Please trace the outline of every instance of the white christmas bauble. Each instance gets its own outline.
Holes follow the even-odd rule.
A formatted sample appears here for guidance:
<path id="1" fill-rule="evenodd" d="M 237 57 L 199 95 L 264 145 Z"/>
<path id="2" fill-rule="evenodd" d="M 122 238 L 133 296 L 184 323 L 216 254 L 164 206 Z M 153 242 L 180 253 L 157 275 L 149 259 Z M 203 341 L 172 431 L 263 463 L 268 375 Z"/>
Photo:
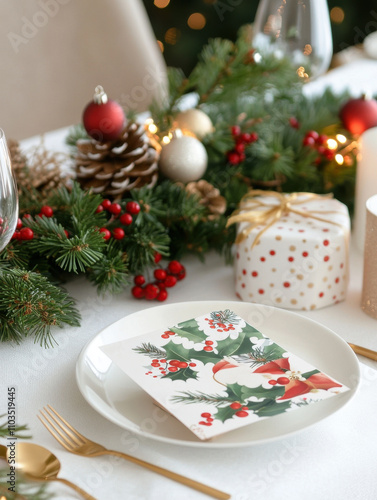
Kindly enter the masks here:
<path id="1" fill-rule="evenodd" d="M 210 119 L 207 114 L 202 111 L 198 109 L 193 108 L 185 111 L 181 112 L 176 116 L 175 121 L 175 125 L 182 130 L 186 130 L 194 134 L 197 138 L 201 139 L 205 136 L 213 131 L 213 125 Z"/>
<path id="2" fill-rule="evenodd" d="M 162 174 L 172 180 L 186 183 L 191 181 L 195 181 L 201 178 L 206 171 L 208 160 L 206 149 L 200 141 L 194 137 L 181 135 L 183 136 L 179 137 L 173 138 L 169 144 L 163 146 L 160 154 L 159 167 Z"/>

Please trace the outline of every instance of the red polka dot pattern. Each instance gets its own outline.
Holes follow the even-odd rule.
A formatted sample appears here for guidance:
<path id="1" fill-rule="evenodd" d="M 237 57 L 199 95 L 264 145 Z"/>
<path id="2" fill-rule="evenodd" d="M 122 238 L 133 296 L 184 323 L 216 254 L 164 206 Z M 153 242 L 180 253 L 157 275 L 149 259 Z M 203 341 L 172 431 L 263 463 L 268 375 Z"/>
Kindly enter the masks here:
<path id="1" fill-rule="evenodd" d="M 282 217 L 277 224 L 272 225 L 261 236 L 257 245 L 253 245 L 255 238 L 266 227 L 261 224 L 252 231 L 249 236 L 236 246 L 237 257 L 235 261 L 236 273 L 236 292 L 242 300 L 269 304 L 280 307 L 302 310 L 315 309 L 330 305 L 345 299 L 347 284 L 347 267 L 346 234 L 349 230 L 349 217 L 345 206 L 336 200 L 321 198 L 320 202 L 306 199 L 305 204 L 299 204 L 296 208 L 317 214 L 322 210 L 324 218 L 329 218 L 334 224 L 316 220 L 315 217 L 304 217 L 292 212 Z M 263 197 L 263 202 L 269 204 L 270 197 Z M 271 197 L 271 204 L 277 204 L 276 199 Z M 246 225 L 240 224 L 240 230 L 244 229 Z"/>

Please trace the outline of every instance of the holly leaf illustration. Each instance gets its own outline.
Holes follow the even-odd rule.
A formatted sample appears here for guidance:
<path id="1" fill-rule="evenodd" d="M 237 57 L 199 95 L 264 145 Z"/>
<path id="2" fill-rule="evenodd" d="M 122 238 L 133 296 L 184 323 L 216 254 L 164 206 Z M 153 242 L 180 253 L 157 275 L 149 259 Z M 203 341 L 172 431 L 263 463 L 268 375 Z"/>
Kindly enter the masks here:
<path id="1" fill-rule="evenodd" d="M 188 367 L 184 369 L 179 369 L 175 372 L 169 372 L 161 378 L 165 379 L 167 378 L 173 380 L 179 380 L 186 381 L 189 379 L 197 379 L 197 372 L 193 371 L 190 367 Z"/>
<path id="2" fill-rule="evenodd" d="M 236 339 L 232 339 L 229 337 L 222 341 L 218 342 L 217 349 L 220 355 L 225 356 L 237 355 L 242 354 L 246 354 L 250 352 L 253 345 L 256 345 L 249 339 L 255 337 L 259 339 L 265 338 L 263 334 L 256 329 L 250 325 L 246 323 L 245 327 L 241 331 Z"/>
<path id="3" fill-rule="evenodd" d="M 236 402 L 243 402 L 244 395 L 243 394 L 243 390 L 244 386 L 240 385 L 237 383 L 233 384 L 231 384 L 227 385 L 226 391 L 227 391 L 229 398 Z"/>
<path id="4" fill-rule="evenodd" d="M 243 331 L 241 331 L 236 339 L 233 339 L 230 337 L 218 342 L 217 346 L 217 350 L 222 359 L 225 356 L 230 356 L 237 353 L 245 338 L 245 335 Z M 250 350 L 250 340 L 248 349 Z"/>
<path id="5" fill-rule="evenodd" d="M 190 350 L 190 355 L 192 360 L 197 360 L 203 362 L 204 364 L 209 363 L 213 363 L 215 364 L 223 358 L 214 352 L 200 351 Z"/>
<path id="6" fill-rule="evenodd" d="M 263 353 L 264 357 L 269 361 L 267 362 L 274 360 L 282 358 L 284 353 L 288 352 L 285 349 L 274 343 L 272 344 L 264 347 L 263 349 Z"/>
<path id="7" fill-rule="evenodd" d="M 231 408 L 229 407 L 231 406 L 225 406 L 227 407 L 223 407 L 219 408 L 216 414 L 214 414 L 214 418 L 220 420 L 221 422 L 225 422 L 227 420 L 232 418 L 235 413 L 235 410 Z"/>
<path id="8" fill-rule="evenodd" d="M 208 337 L 202 331 L 198 330 L 197 326 L 196 324 L 196 329 L 187 327 L 183 329 L 176 327 L 172 327 L 168 329 L 180 336 L 192 341 L 196 343 L 200 343 Z"/>
<path id="9" fill-rule="evenodd" d="M 179 323 L 178 322 L 177 327 L 180 329 L 186 330 L 186 329 L 194 331 L 194 330 L 198 330 L 198 324 L 196 320 L 196 319 L 193 318 Z"/>
<path id="10" fill-rule="evenodd" d="M 176 344 L 170 340 L 169 343 L 164 346 L 166 353 L 165 357 L 169 360 L 175 360 L 190 362 L 196 360 L 203 362 L 204 364 L 209 363 L 216 363 L 223 358 L 212 352 L 204 351 L 197 351 L 193 349 L 187 349 L 180 344 Z"/>
<path id="11" fill-rule="evenodd" d="M 247 387 L 242 385 L 242 401 L 247 400 L 252 397 L 268 399 L 275 399 L 285 394 L 285 386 L 270 386 L 272 387 L 267 389 L 260 385 L 260 386 L 252 388 Z"/>
<path id="12" fill-rule="evenodd" d="M 265 338 L 265 336 L 258 330 L 247 323 L 246 324 L 242 331 L 248 338 L 255 337 L 256 337 L 259 339 Z"/>
<path id="13" fill-rule="evenodd" d="M 274 400 L 270 400 L 270 399 L 265 401 L 262 407 L 256 411 L 254 412 L 260 417 L 268 417 L 280 414 L 285 412 L 286 410 L 290 408 L 291 402 L 289 401 L 277 402 Z"/>
<path id="14" fill-rule="evenodd" d="M 302 375 L 303 378 L 307 379 L 311 376 L 315 374 L 320 373 L 320 371 L 316 369 L 311 370 L 313 371 L 306 372 L 303 374 Z"/>
<path id="15" fill-rule="evenodd" d="M 169 343 L 163 346 L 166 352 L 166 358 L 169 360 L 176 360 L 189 362 L 191 358 L 191 356 L 192 350 L 189 350 L 184 347 L 180 344 L 176 344 L 171 341 L 169 341 Z"/>

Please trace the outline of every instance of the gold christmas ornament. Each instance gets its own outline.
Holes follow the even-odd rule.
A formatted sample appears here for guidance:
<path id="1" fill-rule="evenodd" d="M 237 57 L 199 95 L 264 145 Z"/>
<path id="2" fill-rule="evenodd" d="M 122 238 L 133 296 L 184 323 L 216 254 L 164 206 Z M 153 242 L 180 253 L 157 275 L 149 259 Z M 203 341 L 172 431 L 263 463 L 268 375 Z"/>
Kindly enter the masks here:
<path id="1" fill-rule="evenodd" d="M 100 143 L 93 139 L 81 140 L 77 141 L 76 176 L 83 189 L 90 189 L 94 192 L 118 198 L 132 189 L 144 186 L 153 187 L 157 180 L 158 174 L 158 153 L 151 143 L 146 133 L 143 125 L 132 122 L 127 124 L 119 138 L 107 143 Z"/>
<path id="2" fill-rule="evenodd" d="M 178 181 L 186 183 L 200 179 L 204 174 L 206 170 L 208 162 L 208 156 L 205 148 L 199 140 L 193 137 L 182 135 L 182 131 L 178 130 L 174 132 L 172 140 L 167 144 L 163 146 L 160 154 L 159 169 L 164 176 L 174 181 Z"/>
<path id="3" fill-rule="evenodd" d="M 225 212 L 226 208 L 226 199 L 220 195 L 220 191 L 211 184 L 205 180 L 202 179 L 196 182 L 191 182 L 186 185 L 186 191 L 191 194 L 198 196 L 200 204 L 205 205 L 210 213 L 208 219 L 214 219 Z"/>
<path id="4" fill-rule="evenodd" d="M 174 125 L 178 128 L 182 130 L 183 132 L 187 131 L 195 135 L 199 140 L 203 139 L 207 135 L 213 132 L 214 128 L 211 120 L 206 113 L 196 108 L 192 108 L 185 111 L 180 112 L 175 118 Z"/>

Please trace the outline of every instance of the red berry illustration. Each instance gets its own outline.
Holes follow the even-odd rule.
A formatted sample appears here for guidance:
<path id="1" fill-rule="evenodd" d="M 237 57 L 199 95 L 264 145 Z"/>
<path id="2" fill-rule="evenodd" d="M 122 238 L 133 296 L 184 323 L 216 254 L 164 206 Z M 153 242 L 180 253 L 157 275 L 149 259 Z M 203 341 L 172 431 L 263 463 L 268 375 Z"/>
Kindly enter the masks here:
<path id="1" fill-rule="evenodd" d="M 179 369 L 175 366 L 172 366 L 168 368 L 168 371 L 173 372 L 175 372 Z"/>
<path id="2" fill-rule="evenodd" d="M 202 412 L 201 417 L 206 418 L 210 418 L 212 417 L 211 413 L 206 412 L 204 413 L 203 414 Z"/>
<path id="3" fill-rule="evenodd" d="M 283 385 L 287 385 L 290 381 L 290 379 L 286 377 L 280 377 L 277 379 L 277 383 Z"/>
<path id="4" fill-rule="evenodd" d="M 246 411 L 242 410 L 238 411 L 234 414 L 238 417 L 242 417 L 240 418 L 247 417 L 249 415 Z"/>
<path id="5" fill-rule="evenodd" d="M 271 385 L 276 385 L 277 383 L 277 381 L 275 380 L 270 380 L 267 382 Z"/>
<path id="6" fill-rule="evenodd" d="M 169 365 L 178 367 L 179 366 L 181 362 L 178 360 L 171 360 L 169 363 Z"/>
<path id="7" fill-rule="evenodd" d="M 231 408 L 236 410 L 237 408 L 237 410 L 241 408 L 242 406 L 239 402 L 235 402 L 231 404 L 230 407 Z"/>

